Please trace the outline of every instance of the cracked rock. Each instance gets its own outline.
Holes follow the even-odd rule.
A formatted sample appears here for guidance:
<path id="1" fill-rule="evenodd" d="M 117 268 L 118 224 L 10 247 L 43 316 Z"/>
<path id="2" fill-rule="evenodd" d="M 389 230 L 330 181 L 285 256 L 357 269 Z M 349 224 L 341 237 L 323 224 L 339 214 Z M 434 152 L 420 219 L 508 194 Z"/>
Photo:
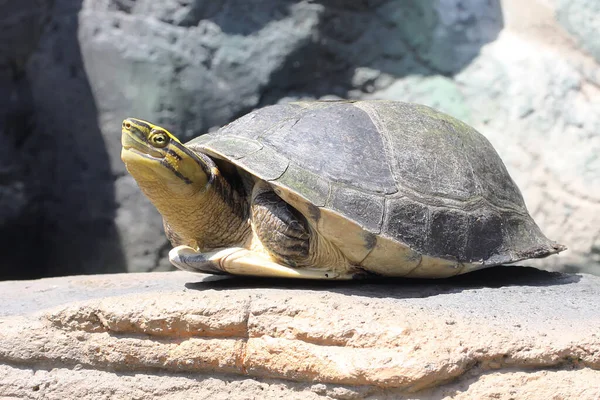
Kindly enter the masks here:
<path id="1" fill-rule="evenodd" d="M 168 391 L 170 398 L 204 398 L 197 393 L 218 393 L 225 390 L 229 399 L 266 398 L 363 399 L 409 399 L 524 398 L 533 399 L 560 398 L 597 399 L 600 394 L 600 320 L 600 278 L 589 275 L 568 275 L 518 267 L 497 267 L 433 284 L 425 281 L 392 280 L 326 285 L 314 282 L 221 278 L 177 272 L 58 278 L 35 281 L 0 283 L 0 299 L 4 305 L 0 318 L 0 396 L 53 399 L 69 397 L 92 399 L 112 394 L 124 397 L 162 398 Z"/>

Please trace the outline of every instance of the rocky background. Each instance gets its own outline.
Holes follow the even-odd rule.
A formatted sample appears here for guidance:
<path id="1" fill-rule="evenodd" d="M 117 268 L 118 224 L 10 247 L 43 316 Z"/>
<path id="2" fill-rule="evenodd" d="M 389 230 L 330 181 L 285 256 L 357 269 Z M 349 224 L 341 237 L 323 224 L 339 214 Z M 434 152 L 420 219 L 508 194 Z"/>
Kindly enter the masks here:
<path id="1" fill-rule="evenodd" d="M 472 124 L 492 141 L 524 195 L 528 207 L 544 233 L 569 247 L 569 252 L 530 265 L 556 270 L 600 273 L 600 46 L 600 3 L 594 0 L 373 0 L 349 1 L 333 0 L 295 1 L 273 0 L 20 0 L 0 0 L 0 241 L 0 274 L 4 279 L 72 274 L 162 270 L 170 268 L 165 256 L 169 249 L 158 214 L 142 195 L 120 161 L 120 121 L 128 115 L 158 122 L 185 139 L 206 132 L 261 106 L 294 99 L 333 96 L 348 98 L 388 98 L 429 104 Z"/>

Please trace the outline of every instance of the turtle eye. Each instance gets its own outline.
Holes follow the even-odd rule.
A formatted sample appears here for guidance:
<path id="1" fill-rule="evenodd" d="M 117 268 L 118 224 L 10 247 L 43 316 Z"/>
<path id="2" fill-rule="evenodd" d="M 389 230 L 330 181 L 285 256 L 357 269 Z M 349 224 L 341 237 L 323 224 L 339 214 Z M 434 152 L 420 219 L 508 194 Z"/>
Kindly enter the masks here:
<path id="1" fill-rule="evenodd" d="M 150 136 L 150 142 L 151 142 L 153 146 L 160 148 L 164 147 L 167 145 L 168 141 L 169 140 L 167 135 L 161 131 Z"/>

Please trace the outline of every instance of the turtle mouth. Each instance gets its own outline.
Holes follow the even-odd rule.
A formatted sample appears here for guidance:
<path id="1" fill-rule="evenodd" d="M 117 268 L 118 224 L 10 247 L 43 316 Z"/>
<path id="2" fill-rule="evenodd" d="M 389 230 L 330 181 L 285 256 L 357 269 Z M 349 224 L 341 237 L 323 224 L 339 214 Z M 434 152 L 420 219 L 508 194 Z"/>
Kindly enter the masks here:
<path id="1" fill-rule="evenodd" d="M 161 155 L 156 155 L 150 154 L 145 151 L 141 151 L 138 149 L 134 147 L 128 146 L 123 146 L 124 150 L 139 156 L 149 159 L 160 161 L 164 159 L 164 155 L 160 154 Z"/>
<path id="2" fill-rule="evenodd" d="M 166 155 L 162 152 L 161 152 L 142 141 L 144 139 L 136 137 L 138 136 L 133 132 L 124 129 L 122 132 L 122 137 L 121 139 L 123 151 L 126 151 L 145 158 L 158 161 L 162 161 Z"/>

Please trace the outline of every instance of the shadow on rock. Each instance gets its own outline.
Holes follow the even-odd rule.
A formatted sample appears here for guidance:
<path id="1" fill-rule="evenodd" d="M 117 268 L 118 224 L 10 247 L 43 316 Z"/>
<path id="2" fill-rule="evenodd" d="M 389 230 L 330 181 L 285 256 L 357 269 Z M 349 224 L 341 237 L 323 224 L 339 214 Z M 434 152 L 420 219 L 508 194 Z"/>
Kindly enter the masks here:
<path id="1" fill-rule="evenodd" d="M 458 293 L 466 290 L 486 288 L 499 288 L 513 286 L 538 287 L 565 285 L 578 282 L 581 276 L 540 270 L 534 268 L 517 266 L 497 266 L 450 278 L 437 280 L 425 279 L 390 278 L 373 278 L 350 281 L 309 281 L 288 279 L 209 276 L 198 282 L 185 283 L 185 287 L 192 290 L 280 289 L 291 290 L 306 290 L 336 292 L 344 294 L 378 298 L 421 298 L 450 293 Z"/>
<path id="2" fill-rule="evenodd" d="M 119 237 L 114 222 L 116 207 L 112 176 L 105 144 L 98 125 L 98 115 L 94 98 L 83 64 L 78 38 L 78 14 L 83 1 L 57 0 L 47 7 L 40 8 L 35 0 L 21 3 L 10 2 L 3 6 L 4 25 L 14 23 L 11 29 L 3 29 L 0 38 L 13 45 L 2 49 L 0 64 L 12 65 L 13 72 L 9 77 L 9 87 L 14 111 L 2 116 L 3 133 L 9 132 L 12 137 L 12 154 L 19 162 L 28 199 L 27 209 L 35 211 L 35 218 L 20 218 L 8 231 L 0 229 L 10 240 L 0 239 L 4 243 L 13 243 L 12 238 L 22 238 L 18 247 L 6 248 L 1 254 L 15 255 L 15 260 L 4 258 L 3 265 L 13 265 L 9 274 L 4 277 L 13 279 L 101 272 L 121 272 L 126 270 Z M 10 49 L 20 49 L 18 55 Z"/>
<path id="3" fill-rule="evenodd" d="M 430 75 L 453 76 L 467 66 L 480 53 L 481 47 L 497 38 L 504 25 L 502 8 L 499 0 L 468 4 L 455 0 L 444 1 L 434 0 L 412 0 L 401 2 L 378 0 L 366 2 L 345 2 L 337 0 L 317 0 L 315 5 L 319 12 L 316 34 L 306 40 L 287 56 L 278 69 L 273 71 L 261 99 L 261 106 L 273 103 L 283 97 L 319 97 L 331 94 L 345 98 L 351 97 L 351 88 L 368 93 L 389 85 L 390 80 L 411 75 L 425 76 Z"/>

